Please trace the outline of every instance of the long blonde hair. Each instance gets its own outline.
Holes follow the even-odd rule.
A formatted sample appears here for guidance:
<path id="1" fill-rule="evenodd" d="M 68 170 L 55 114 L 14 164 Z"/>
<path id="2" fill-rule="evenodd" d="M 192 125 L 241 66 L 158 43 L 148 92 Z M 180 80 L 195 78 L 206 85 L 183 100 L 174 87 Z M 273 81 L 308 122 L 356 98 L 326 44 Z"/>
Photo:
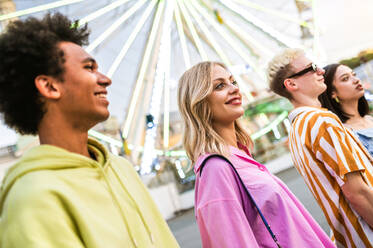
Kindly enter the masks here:
<path id="1" fill-rule="evenodd" d="M 195 65 L 184 73 L 179 80 L 178 89 L 178 104 L 180 112 L 184 122 L 183 144 L 189 158 L 190 158 L 194 164 L 199 156 L 206 153 L 216 153 L 229 156 L 228 145 L 225 141 L 212 127 L 212 113 L 210 109 L 206 98 L 213 92 L 212 75 L 213 67 L 217 65 L 222 67 L 227 70 L 227 68 L 223 63 L 207 61 Z M 235 129 L 237 141 L 243 145 L 251 147 L 253 143 L 248 134 L 241 126 L 237 120 L 235 120 Z"/>

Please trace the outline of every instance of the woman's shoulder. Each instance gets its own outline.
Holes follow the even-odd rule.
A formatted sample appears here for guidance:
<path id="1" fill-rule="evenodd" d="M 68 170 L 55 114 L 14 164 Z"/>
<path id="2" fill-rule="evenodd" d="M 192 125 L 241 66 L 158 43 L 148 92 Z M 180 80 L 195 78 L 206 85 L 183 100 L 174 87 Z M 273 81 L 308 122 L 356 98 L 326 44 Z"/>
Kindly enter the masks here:
<path id="1" fill-rule="evenodd" d="M 364 119 L 357 119 L 359 120 L 351 119 L 347 120 L 344 124 L 344 126 L 356 132 L 364 131 L 365 130 L 372 130 L 373 128 L 373 116 L 369 115 L 366 115 L 362 118 Z"/>
<path id="2" fill-rule="evenodd" d="M 211 175 L 212 174 L 216 175 L 228 173 L 232 173 L 231 171 L 229 160 L 220 155 L 216 154 L 204 154 L 199 157 L 196 162 L 194 168 L 195 173 L 202 174 L 201 171 L 203 171 L 203 174 L 207 174 Z"/>
<path id="3" fill-rule="evenodd" d="M 239 197 L 239 185 L 233 171 L 230 167 L 229 163 L 220 157 L 210 157 L 206 162 L 203 167 L 199 167 L 196 173 L 196 184 L 195 189 L 196 205 L 196 209 L 200 209 L 200 208 L 209 204 L 225 204 L 227 200 L 233 200 Z M 205 159 L 209 156 L 204 156 Z M 204 160 L 203 158 L 200 159 Z"/>
<path id="4" fill-rule="evenodd" d="M 363 117 L 372 122 L 373 122 L 373 116 L 372 116 L 368 114 Z M 373 124 L 372 127 L 373 129 Z"/>

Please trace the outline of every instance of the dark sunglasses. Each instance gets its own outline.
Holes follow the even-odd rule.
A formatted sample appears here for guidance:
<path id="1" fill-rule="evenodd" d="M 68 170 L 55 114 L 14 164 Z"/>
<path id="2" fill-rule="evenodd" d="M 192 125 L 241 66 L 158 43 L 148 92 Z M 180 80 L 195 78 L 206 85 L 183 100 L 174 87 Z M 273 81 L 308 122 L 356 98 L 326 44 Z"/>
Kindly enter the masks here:
<path id="1" fill-rule="evenodd" d="M 310 66 L 290 76 L 287 78 L 292 78 L 303 75 L 310 71 L 317 72 L 318 68 L 319 67 L 315 64 L 313 62 Z"/>

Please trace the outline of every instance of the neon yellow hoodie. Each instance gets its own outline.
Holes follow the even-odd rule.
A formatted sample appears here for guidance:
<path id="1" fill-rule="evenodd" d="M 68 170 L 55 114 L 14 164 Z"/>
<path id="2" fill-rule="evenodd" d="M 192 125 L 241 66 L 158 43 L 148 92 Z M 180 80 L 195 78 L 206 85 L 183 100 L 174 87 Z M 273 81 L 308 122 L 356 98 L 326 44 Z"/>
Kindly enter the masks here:
<path id="1" fill-rule="evenodd" d="M 133 168 L 125 159 L 112 155 L 96 140 L 89 139 L 88 146 L 91 153 L 95 154 L 97 161 L 78 154 L 72 153 L 58 147 L 47 145 L 42 145 L 32 149 L 22 157 L 20 161 L 11 168 L 4 179 L 0 194 L 0 247 L 5 248 L 18 247 L 27 248 L 31 247 L 42 248 L 88 247 L 92 248 L 155 247 L 164 248 L 179 247 L 176 241 L 158 210 L 150 195 Z"/>

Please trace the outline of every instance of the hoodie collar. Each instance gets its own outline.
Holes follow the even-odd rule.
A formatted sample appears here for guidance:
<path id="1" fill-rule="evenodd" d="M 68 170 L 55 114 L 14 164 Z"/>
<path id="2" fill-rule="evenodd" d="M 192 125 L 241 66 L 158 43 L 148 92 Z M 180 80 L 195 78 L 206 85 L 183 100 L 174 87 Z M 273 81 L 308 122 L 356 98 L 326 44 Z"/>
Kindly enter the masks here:
<path id="1" fill-rule="evenodd" d="M 49 145 L 40 145 L 32 148 L 22 156 L 22 158 L 8 170 L 3 180 L 0 190 L 0 213 L 1 211 L 3 202 L 8 192 L 17 179 L 28 173 L 41 170 L 59 170 L 83 167 L 93 167 L 91 168 L 103 167 L 109 159 L 109 154 L 105 147 L 96 140 L 89 138 L 88 141 L 88 149 L 95 154 L 97 161 L 79 154 L 70 152 L 60 147 Z"/>
<path id="2" fill-rule="evenodd" d="M 95 155 L 96 160 L 103 168 L 109 158 L 109 153 L 108 151 L 101 143 L 94 139 L 90 138 L 88 140 L 88 150 Z"/>

